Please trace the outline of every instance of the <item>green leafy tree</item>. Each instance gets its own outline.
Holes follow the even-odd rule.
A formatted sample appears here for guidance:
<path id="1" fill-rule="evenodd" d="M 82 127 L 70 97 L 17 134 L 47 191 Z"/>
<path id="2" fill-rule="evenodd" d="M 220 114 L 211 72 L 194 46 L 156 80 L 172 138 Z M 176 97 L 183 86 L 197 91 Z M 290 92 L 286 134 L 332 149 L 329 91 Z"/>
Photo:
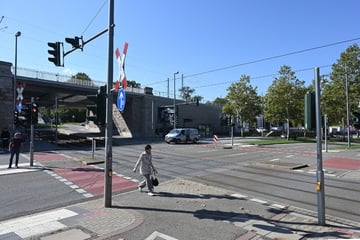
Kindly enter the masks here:
<path id="1" fill-rule="evenodd" d="M 227 90 L 228 92 L 226 97 L 226 101 L 224 101 L 225 105 L 223 107 L 223 112 L 227 115 L 231 115 L 239 117 L 243 122 L 248 122 L 252 124 L 254 123 L 256 118 L 261 112 L 261 97 L 257 95 L 257 87 L 253 87 L 250 83 L 250 76 L 242 75 L 239 81 L 231 84 Z"/>
<path id="2" fill-rule="evenodd" d="M 290 126 L 302 125 L 304 120 L 304 96 L 308 89 L 304 86 L 305 82 L 300 80 L 295 76 L 295 72 L 293 72 L 289 66 L 283 65 L 279 71 L 280 76 L 274 79 L 271 85 L 268 89 L 267 93 L 265 97 L 265 119 L 270 123 L 279 125 L 289 119 Z"/>
<path id="3" fill-rule="evenodd" d="M 218 97 L 212 102 L 212 104 L 221 108 L 223 108 L 223 106 L 225 106 L 228 102 L 229 101 L 225 98 L 222 98 Z"/>
<path id="4" fill-rule="evenodd" d="M 127 85 L 130 87 L 136 88 L 140 88 L 141 86 L 141 84 L 136 82 L 137 81 L 131 80 L 127 80 Z"/>
<path id="5" fill-rule="evenodd" d="M 80 72 L 75 75 L 71 76 L 71 78 L 66 82 L 72 83 L 84 85 L 89 86 L 93 86 L 94 84 L 90 77 L 85 73 L 80 73 Z"/>
<path id="6" fill-rule="evenodd" d="M 196 91 L 188 86 L 183 86 L 183 87 L 179 89 L 181 98 L 187 101 L 191 100 L 191 95 Z"/>
<path id="7" fill-rule="evenodd" d="M 346 105 L 347 101 L 346 96 L 346 84 L 348 87 L 348 98 L 350 118 L 352 120 L 351 116 L 353 111 L 359 110 L 360 94 L 360 50 L 357 44 L 349 46 L 340 56 L 340 58 L 336 63 L 332 65 L 332 72 L 329 81 L 323 84 L 323 93 L 321 97 L 321 102 L 322 112 L 327 114 L 329 125 L 342 125 L 346 120 Z"/>

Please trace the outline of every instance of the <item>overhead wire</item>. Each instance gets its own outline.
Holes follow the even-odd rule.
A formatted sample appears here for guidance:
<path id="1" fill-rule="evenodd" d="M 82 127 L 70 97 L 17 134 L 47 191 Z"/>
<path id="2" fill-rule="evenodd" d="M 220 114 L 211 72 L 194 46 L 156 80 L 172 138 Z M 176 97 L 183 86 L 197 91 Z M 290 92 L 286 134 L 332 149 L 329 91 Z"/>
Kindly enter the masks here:
<path id="1" fill-rule="evenodd" d="M 319 49 L 333 46 L 346 43 L 355 41 L 360 40 L 360 37 L 356 38 L 350 39 L 349 40 L 345 40 L 320 46 L 310 48 L 291 52 L 283 54 L 273 56 L 259 59 L 251 61 L 233 65 L 220 68 L 218 68 L 202 72 L 186 75 L 182 77 L 184 78 L 188 78 L 192 77 L 206 74 L 229 69 L 252 64 L 266 61 L 288 56 L 302 53 Z"/>
<path id="2" fill-rule="evenodd" d="M 86 27 L 81 35 L 82 37 L 88 29 L 97 17 L 105 5 L 105 4 L 109 1 L 105 0 L 104 1 L 102 5 L 99 9 L 95 15 L 90 21 L 88 25 Z"/>
<path id="3" fill-rule="evenodd" d="M 228 66 L 219 68 L 212 69 L 210 70 L 192 74 L 187 75 L 183 75 L 182 78 L 183 79 L 194 77 L 211 73 L 227 70 L 229 69 L 238 67 L 257 63 L 271 60 L 288 56 L 302 53 L 316 50 L 324 48 L 342 44 L 350 42 L 352 42 L 360 40 L 360 37 L 356 38 L 355 38 L 327 44 L 315 47 L 300 50 L 268 57 L 255 60 L 238 64 Z M 200 88 L 212 86 L 221 85 L 225 83 L 232 83 L 236 81 L 231 81 L 230 81 L 218 83 L 203 85 L 196 88 Z M 251 79 L 258 79 L 262 78 L 278 76 L 280 74 L 267 74 L 267 75 L 256 77 L 251 77 Z M 305 71 L 311 70 L 314 68 L 305 68 L 307 69 L 298 70 L 294 71 L 295 73 Z M 162 80 L 164 81 L 153 82 L 155 83 L 151 83 L 148 85 L 153 85 L 163 83 L 168 81 L 166 80 Z M 322 66 L 322 68 L 332 66 L 330 65 L 324 65 L 326 66 Z"/>

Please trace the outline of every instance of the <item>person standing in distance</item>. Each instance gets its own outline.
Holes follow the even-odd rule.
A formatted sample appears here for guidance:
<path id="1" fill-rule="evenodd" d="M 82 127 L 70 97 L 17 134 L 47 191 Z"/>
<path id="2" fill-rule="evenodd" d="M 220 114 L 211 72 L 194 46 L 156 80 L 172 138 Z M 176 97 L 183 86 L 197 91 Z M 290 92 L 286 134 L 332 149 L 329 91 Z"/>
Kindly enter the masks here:
<path id="1" fill-rule="evenodd" d="M 22 148 L 23 142 L 21 135 L 21 133 L 17 132 L 16 132 L 10 142 L 9 146 L 10 156 L 9 163 L 9 167 L 7 168 L 11 168 L 12 166 L 13 159 L 14 155 L 16 156 L 15 163 L 15 167 L 18 168 L 19 155 Z"/>
<path id="2" fill-rule="evenodd" d="M 148 195 L 153 196 L 154 196 L 153 190 L 153 186 L 150 178 L 152 171 L 157 174 L 157 170 L 154 167 L 152 161 L 151 145 L 146 145 L 145 147 L 145 151 L 141 153 L 137 161 L 133 170 L 135 173 L 140 165 L 140 173 L 145 179 L 141 182 L 140 182 L 138 187 L 141 192 L 143 190 L 141 189 L 147 185 L 148 189 Z"/>

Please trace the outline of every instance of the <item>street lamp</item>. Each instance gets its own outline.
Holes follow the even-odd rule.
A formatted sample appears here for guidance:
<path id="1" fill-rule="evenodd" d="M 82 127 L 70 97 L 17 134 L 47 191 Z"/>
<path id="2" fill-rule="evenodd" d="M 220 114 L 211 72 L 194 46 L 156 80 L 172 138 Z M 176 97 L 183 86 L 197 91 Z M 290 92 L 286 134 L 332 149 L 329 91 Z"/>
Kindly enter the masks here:
<path id="1" fill-rule="evenodd" d="M 15 35 L 15 61 L 14 74 L 13 91 L 13 112 L 16 108 L 16 86 L 17 82 L 16 78 L 17 74 L 17 39 L 20 35 L 21 37 L 21 33 L 19 30 Z M 14 127 L 15 129 L 15 126 Z"/>
<path id="2" fill-rule="evenodd" d="M 175 79 L 176 81 L 176 74 L 180 74 L 179 73 L 178 71 L 174 73 L 174 97 L 173 106 L 174 110 L 173 125 L 174 130 L 176 127 L 176 86 L 175 81 L 176 83 Z"/>

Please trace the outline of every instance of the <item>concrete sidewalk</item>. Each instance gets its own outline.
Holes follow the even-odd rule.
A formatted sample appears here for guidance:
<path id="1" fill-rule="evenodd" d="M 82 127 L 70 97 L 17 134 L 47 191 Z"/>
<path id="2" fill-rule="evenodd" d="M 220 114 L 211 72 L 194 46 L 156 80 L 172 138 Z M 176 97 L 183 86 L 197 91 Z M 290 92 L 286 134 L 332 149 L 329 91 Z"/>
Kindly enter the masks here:
<path id="1" fill-rule="evenodd" d="M 161 201 L 171 201 L 179 206 L 179 201 L 202 201 L 197 212 L 203 212 L 204 216 L 192 216 L 196 218 L 220 218 L 223 222 L 233 225 L 241 230 L 241 235 L 237 236 L 236 240 L 245 239 L 319 239 L 360 238 L 360 224 L 342 219 L 328 217 L 326 226 L 318 226 L 315 213 L 305 210 L 266 201 L 266 200 L 253 198 L 239 193 L 231 192 L 186 180 L 178 179 L 161 184 L 156 190 L 160 195 L 154 197 L 146 196 L 153 202 L 163 194 Z M 141 193 L 135 191 L 121 194 L 113 197 L 113 208 L 104 208 L 103 199 L 97 199 L 45 212 L 0 222 L 0 238 L 9 240 L 22 239 L 39 239 L 43 240 L 68 239 L 76 240 L 95 239 L 133 239 L 120 237 L 125 233 L 139 226 L 144 220 L 144 215 L 138 210 L 133 210 L 126 207 L 121 202 L 123 198 L 136 199 Z M 236 214 L 211 216 L 206 210 L 207 206 L 221 199 L 225 203 L 237 200 L 238 209 L 233 209 Z M 255 207 L 259 211 L 273 212 L 269 215 L 258 215 L 250 210 Z M 148 239 L 180 239 L 173 236 L 168 238 L 145 238 Z M 161 237 L 160 233 L 154 231 L 153 236 Z M 166 193 L 171 193 L 172 197 L 166 197 Z M 184 211 L 188 210 L 184 204 Z M 162 205 L 157 207 L 162 210 Z"/>

